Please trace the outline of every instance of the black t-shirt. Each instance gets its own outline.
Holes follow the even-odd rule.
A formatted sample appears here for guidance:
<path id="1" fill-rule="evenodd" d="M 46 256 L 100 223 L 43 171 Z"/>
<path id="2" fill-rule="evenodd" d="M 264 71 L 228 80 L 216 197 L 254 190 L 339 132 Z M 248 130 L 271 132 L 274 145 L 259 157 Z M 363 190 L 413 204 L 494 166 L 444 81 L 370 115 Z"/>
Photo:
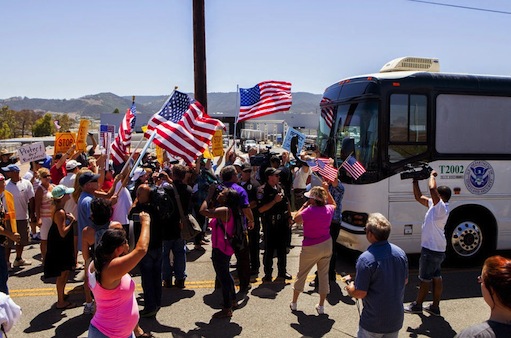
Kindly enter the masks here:
<path id="1" fill-rule="evenodd" d="M 163 228 L 163 240 L 173 240 L 181 238 L 180 232 L 181 233 L 179 224 L 180 222 L 180 215 L 174 193 L 171 188 L 165 188 L 170 196 L 175 206 L 174 211 L 171 217 L 168 221 L 164 223 Z M 189 214 L 191 210 L 190 208 L 191 206 L 192 188 L 189 186 L 181 182 L 175 182 L 171 185 L 177 188 L 183 210 L 185 214 Z"/>
<path id="2" fill-rule="evenodd" d="M 284 196 L 280 202 L 276 203 L 268 210 L 262 214 L 263 219 L 267 222 L 288 224 L 289 214 L 288 201 L 287 197 Z M 278 184 L 276 189 L 267 184 L 266 184 L 258 189 L 262 190 L 262 196 L 258 193 L 258 208 L 259 208 L 272 201 L 273 201 L 278 193 L 283 193 L 283 190 Z"/>
<path id="3" fill-rule="evenodd" d="M 133 207 L 130 211 L 128 218 L 131 220 L 133 219 L 133 214 L 136 213 L 145 212 L 149 214 L 151 219 L 150 226 L 150 237 L 149 248 L 154 249 L 161 248 L 162 244 L 162 233 L 163 225 L 160 220 L 156 207 L 149 203 L 147 204 L 138 204 Z M 135 245 L 138 240 L 140 236 L 141 228 L 140 222 L 134 222 Z"/>

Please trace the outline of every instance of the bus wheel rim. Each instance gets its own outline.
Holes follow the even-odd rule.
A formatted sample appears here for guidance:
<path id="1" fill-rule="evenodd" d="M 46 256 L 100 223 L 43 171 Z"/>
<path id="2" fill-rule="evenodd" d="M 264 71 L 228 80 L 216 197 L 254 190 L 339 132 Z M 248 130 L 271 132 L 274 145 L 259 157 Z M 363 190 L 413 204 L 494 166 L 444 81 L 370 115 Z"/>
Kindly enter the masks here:
<path id="1" fill-rule="evenodd" d="M 465 221 L 458 224 L 454 229 L 451 236 L 451 240 L 452 246 L 454 250 L 457 255 L 465 257 L 469 257 L 475 255 L 480 249 L 482 245 L 483 241 L 483 237 L 481 229 L 477 223 L 470 221 Z"/>

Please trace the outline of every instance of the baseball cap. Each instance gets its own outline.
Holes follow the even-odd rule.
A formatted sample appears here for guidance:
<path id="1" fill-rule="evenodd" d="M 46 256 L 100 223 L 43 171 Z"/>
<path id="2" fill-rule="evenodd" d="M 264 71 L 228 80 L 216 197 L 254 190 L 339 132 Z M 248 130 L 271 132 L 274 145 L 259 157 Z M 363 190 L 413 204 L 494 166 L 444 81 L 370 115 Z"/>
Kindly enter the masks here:
<path id="1" fill-rule="evenodd" d="M 267 180 L 269 176 L 276 175 L 280 174 L 281 171 L 272 167 L 270 167 L 265 170 L 265 176 Z"/>
<path id="2" fill-rule="evenodd" d="M 79 166 L 81 166 L 81 163 L 75 160 L 70 160 L 66 162 L 66 170 L 72 170 Z"/>
<path id="3" fill-rule="evenodd" d="M 250 164 L 246 162 L 242 164 L 241 169 L 244 172 L 251 172 L 252 170 L 252 168 Z"/>
<path id="4" fill-rule="evenodd" d="M 51 192 L 53 198 L 56 199 L 61 199 L 64 195 L 73 193 L 74 192 L 74 188 L 69 188 L 63 185 L 56 185 Z"/>
<path id="5" fill-rule="evenodd" d="M 242 167 L 243 161 L 242 163 L 241 159 L 237 158 L 234 162 L 233 165 Z"/>
<path id="6" fill-rule="evenodd" d="M 20 168 L 16 165 L 15 164 L 11 164 L 7 166 L 2 168 L 3 171 L 8 172 L 20 172 Z"/>
<path id="7" fill-rule="evenodd" d="M 141 168 L 139 167 L 135 169 L 133 177 L 132 176 L 131 181 L 137 181 L 141 176 L 145 174 L 145 172 L 144 168 Z"/>
<path id="8" fill-rule="evenodd" d="M 99 174 L 94 174 L 91 172 L 86 172 L 82 174 L 81 173 L 79 180 L 79 182 L 80 186 L 84 186 L 86 184 L 90 182 L 97 182 L 100 176 Z"/>

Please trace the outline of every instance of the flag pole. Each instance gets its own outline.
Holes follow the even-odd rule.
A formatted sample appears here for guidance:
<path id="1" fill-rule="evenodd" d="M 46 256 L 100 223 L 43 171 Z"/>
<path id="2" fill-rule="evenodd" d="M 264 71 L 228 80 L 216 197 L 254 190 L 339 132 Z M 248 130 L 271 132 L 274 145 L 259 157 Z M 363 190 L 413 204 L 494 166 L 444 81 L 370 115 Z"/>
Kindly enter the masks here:
<path id="1" fill-rule="evenodd" d="M 134 175 L 134 172 L 140 163 L 148 148 L 154 139 L 156 135 L 156 131 L 153 131 L 150 137 L 144 147 L 140 153 L 139 157 L 133 167 L 130 173 L 130 177 Z M 153 116 L 157 114 L 165 107 L 174 94 L 175 92 L 178 88 L 178 86 L 175 86 L 174 89 L 162 106 Z M 130 158 L 133 156 L 134 152 L 133 152 Z M 144 139 L 142 137 L 141 141 Z M 138 149 L 138 144 L 137 147 Z"/>
<path id="2" fill-rule="evenodd" d="M 131 153 L 128 159 L 126 160 L 122 170 L 121 169 L 121 173 L 125 171 L 128 166 L 130 162 L 133 157 L 133 156 L 136 151 L 140 146 L 142 142 L 144 139 L 144 137 L 141 137 L 140 141 Z M 135 102 L 135 96 L 132 96 L 132 106 Z"/>
<path id="3" fill-rule="evenodd" d="M 234 125 L 234 131 L 233 140 L 234 144 L 233 145 L 234 153 L 236 153 L 236 137 L 237 125 L 239 117 L 240 106 L 239 99 L 239 84 L 237 85 L 236 100 L 236 106 L 237 112 Z"/>

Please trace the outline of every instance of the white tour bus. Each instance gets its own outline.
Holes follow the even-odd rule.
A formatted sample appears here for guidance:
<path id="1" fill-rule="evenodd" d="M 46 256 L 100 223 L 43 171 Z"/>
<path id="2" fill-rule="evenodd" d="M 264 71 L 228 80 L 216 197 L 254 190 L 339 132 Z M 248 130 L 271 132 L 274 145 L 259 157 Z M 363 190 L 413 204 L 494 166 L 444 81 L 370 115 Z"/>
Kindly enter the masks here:
<path id="1" fill-rule="evenodd" d="M 427 173 L 426 164 L 438 172 L 437 184 L 451 187 L 453 194 L 450 201 L 450 215 L 445 229 L 448 256 L 464 260 L 480 258 L 497 249 L 511 249 L 511 77 L 440 73 L 438 59 L 408 57 L 394 60 L 384 66 L 379 73 L 345 79 L 328 87 L 323 95 L 318 139 L 320 150 L 324 155 L 334 158 L 338 166 L 350 153 L 368 170 L 357 180 L 352 179 L 344 170 L 340 170 L 340 178 L 345 187 L 341 229 L 338 242 L 347 248 L 362 251 L 369 245 L 365 237 L 364 226 L 369 212 L 382 212 L 393 225 L 390 240 L 408 253 L 420 253 L 421 226 L 427 209 L 413 199 L 412 179 L 400 178 Z M 418 182 L 423 193 L 429 195 L 426 179 Z"/>

